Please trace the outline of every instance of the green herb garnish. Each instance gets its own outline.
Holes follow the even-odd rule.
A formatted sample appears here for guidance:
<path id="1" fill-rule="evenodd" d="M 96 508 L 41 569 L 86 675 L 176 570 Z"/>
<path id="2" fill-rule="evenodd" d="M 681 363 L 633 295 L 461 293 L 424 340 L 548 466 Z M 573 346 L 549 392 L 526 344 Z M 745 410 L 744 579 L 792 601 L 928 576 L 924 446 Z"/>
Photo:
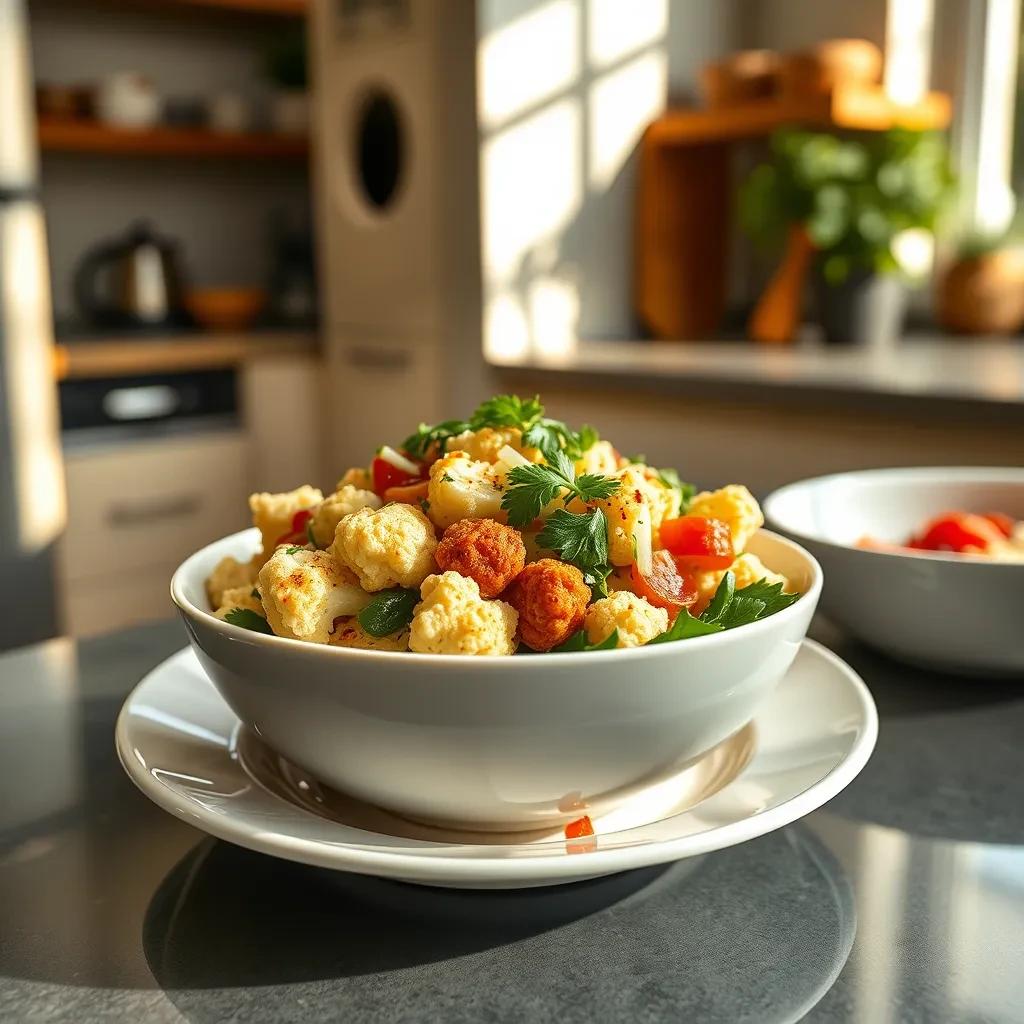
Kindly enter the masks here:
<path id="1" fill-rule="evenodd" d="M 544 527 L 537 536 L 537 543 L 540 547 L 554 551 L 565 561 L 570 562 L 582 571 L 587 582 L 599 596 L 607 596 L 606 578 L 612 570 L 608 562 L 607 533 L 607 519 L 602 509 L 594 509 L 582 514 L 573 513 L 563 509 L 556 509 L 549 516 Z"/>
<path id="2" fill-rule="evenodd" d="M 731 571 L 726 571 L 712 599 L 699 618 L 706 622 L 718 622 L 723 613 L 732 602 L 735 594 L 735 574 Z"/>
<path id="3" fill-rule="evenodd" d="M 508 477 L 509 485 L 502 498 L 502 508 L 507 511 L 510 525 L 521 527 L 526 526 L 536 518 L 544 507 L 565 492 L 564 499 L 565 505 L 575 496 L 585 503 L 606 498 L 620 489 L 621 480 L 596 474 L 584 474 L 577 478 L 572 461 L 564 451 L 558 450 L 546 454 L 548 465 L 517 466 L 511 470 Z"/>
<path id="4" fill-rule="evenodd" d="M 273 635 L 273 632 L 266 618 L 249 609 L 235 608 L 225 614 L 225 621 L 245 629 L 266 634 Z"/>
<path id="5" fill-rule="evenodd" d="M 656 471 L 659 480 L 665 487 L 679 491 L 680 497 L 680 515 L 685 514 L 696 491 L 695 485 L 681 481 L 678 472 L 671 468 L 664 468 Z"/>
<path id="6" fill-rule="evenodd" d="M 374 597 L 357 615 L 358 622 L 365 632 L 376 637 L 388 636 L 407 627 L 412 620 L 414 607 L 420 600 L 419 591 L 414 589 L 394 588 L 377 593 Z"/>
<path id="7" fill-rule="evenodd" d="M 323 550 L 323 546 L 319 544 L 314 535 L 312 524 L 312 520 L 308 520 L 306 526 L 306 532 L 309 544 L 310 544 L 316 549 Z"/>
<path id="8" fill-rule="evenodd" d="M 691 615 L 687 609 L 682 608 L 667 631 L 648 641 L 648 645 L 661 643 L 672 642 L 715 633 L 723 631 L 724 627 L 716 623 L 706 622 Z"/>
<path id="9" fill-rule="evenodd" d="M 293 545 L 286 548 L 286 553 L 290 555 L 294 555 L 298 552 L 308 550 L 306 546 L 302 545 Z"/>
<path id="10" fill-rule="evenodd" d="M 617 628 L 604 640 L 594 644 L 589 643 L 586 631 L 582 629 L 570 637 L 562 644 L 552 649 L 552 653 L 567 653 L 617 649 L 619 637 Z"/>

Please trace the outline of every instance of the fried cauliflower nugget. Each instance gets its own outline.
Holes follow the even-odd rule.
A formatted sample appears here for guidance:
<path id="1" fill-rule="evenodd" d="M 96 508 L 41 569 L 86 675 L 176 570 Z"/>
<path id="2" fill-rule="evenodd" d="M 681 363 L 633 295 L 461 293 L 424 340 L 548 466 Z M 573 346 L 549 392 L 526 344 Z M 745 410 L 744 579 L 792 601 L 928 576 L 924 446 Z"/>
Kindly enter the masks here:
<path id="1" fill-rule="evenodd" d="M 419 507 L 401 503 L 392 503 L 378 509 L 362 508 L 343 518 L 338 524 L 330 551 L 337 561 L 354 572 L 365 590 L 373 592 L 397 586 L 411 588 L 418 587 L 436 568 L 434 555 L 437 545 L 434 527 Z"/>
<path id="2" fill-rule="evenodd" d="M 354 574 L 338 564 L 327 552 L 281 547 L 276 549 L 259 573 L 259 589 L 268 622 L 276 635 L 324 644 L 328 643 L 335 618 L 357 614 L 369 602 L 370 596 L 360 587 Z"/>
<path id="3" fill-rule="evenodd" d="M 421 602 L 416 605 L 410 631 L 409 648 L 418 653 L 483 655 L 512 655 L 516 649 L 515 637 L 518 617 L 515 609 L 503 601 L 482 599 L 477 582 L 454 571 L 447 571 L 439 575 L 428 576 L 421 586 Z"/>
<path id="4" fill-rule="evenodd" d="M 701 492 L 694 497 L 688 509 L 688 515 L 716 518 L 728 522 L 733 542 L 733 549 L 736 554 L 742 553 L 753 535 L 764 524 L 763 514 L 757 501 L 745 486 L 733 484 L 712 492 Z"/>
<path id="5" fill-rule="evenodd" d="M 382 500 L 373 491 L 360 489 L 350 484 L 345 484 L 340 487 L 315 508 L 310 526 L 313 536 L 321 546 L 327 546 L 333 541 L 337 525 L 341 519 L 362 508 L 380 509 Z"/>
<path id="6" fill-rule="evenodd" d="M 462 519 L 493 519 L 503 523 L 507 515 L 501 506 L 507 474 L 500 468 L 486 462 L 471 459 L 465 452 L 457 451 L 445 455 L 431 466 L 428 490 L 429 516 L 438 527 L 446 527 Z"/>
<path id="7" fill-rule="evenodd" d="M 435 554 L 437 563 L 442 571 L 453 570 L 476 581 L 484 599 L 499 596 L 525 566 L 526 550 L 522 537 L 517 530 L 489 519 L 465 519 L 446 528 Z"/>
<path id="8" fill-rule="evenodd" d="M 767 568 L 755 554 L 745 553 L 736 558 L 729 568 L 735 575 L 737 590 L 751 585 L 764 578 L 771 584 L 781 582 L 785 592 L 794 592 L 791 583 L 785 576 Z M 698 600 L 693 610 L 699 613 L 710 602 L 727 570 L 720 570 L 695 574 L 694 578 L 699 594 Z"/>
<path id="9" fill-rule="evenodd" d="M 249 496 L 249 505 L 253 518 L 253 524 L 261 531 L 263 554 L 260 564 L 271 558 L 278 539 L 291 531 L 293 518 L 298 511 L 309 509 L 323 501 L 323 495 L 321 491 L 308 485 L 289 492 L 275 493 L 260 492 Z"/>
<path id="10" fill-rule="evenodd" d="M 260 615 L 265 617 L 265 612 L 257 591 L 250 583 L 242 586 L 224 591 L 221 597 L 220 605 L 214 613 L 217 618 L 224 619 L 229 612 L 235 609 L 241 609 L 253 611 Z"/>
<path id="11" fill-rule="evenodd" d="M 379 637 L 367 633 L 361 626 L 356 617 L 345 617 L 335 621 L 334 630 L 329 639 L 328 645 L 369 650 L 400 651 L 409 651 L 409 630 L 405 629 L 387 636 Z"/>
<path id="12" fill-rule="evenodd" d="M 668 629 L 669 619 L 667 610 L 654 607 L 644 599 L 630 592 L 623 590 L 614 592 L 608 597 L 597 601 L 586 611 L 585 626 L 589 642 L 595 644 L 607 639 L 613 631 L 618 630 L 618 648 L 642 646 Z"/>
<path id="13" fill-rule="evenodd" d="M 251 588 L 256 579 L 262 560 L 262 556 L 255 556 L 250 562 L 240 563 L 230 555 L 219 561 L 204 584 L 211 609 L 219 609 L 224 602 L 224 595 L 228 591 L 245 587 Z"/>
<path id="14" fill-rule="evenodd" d="M 520 633 L 524 642 L 535 651 L 547 651 L 562 643 L 581 628 L 592 593 L 580 570 L 573 565 L 553 559 L 543 559 L 526 566 L 505 593 L 505 598 L 518 611 Z"/>

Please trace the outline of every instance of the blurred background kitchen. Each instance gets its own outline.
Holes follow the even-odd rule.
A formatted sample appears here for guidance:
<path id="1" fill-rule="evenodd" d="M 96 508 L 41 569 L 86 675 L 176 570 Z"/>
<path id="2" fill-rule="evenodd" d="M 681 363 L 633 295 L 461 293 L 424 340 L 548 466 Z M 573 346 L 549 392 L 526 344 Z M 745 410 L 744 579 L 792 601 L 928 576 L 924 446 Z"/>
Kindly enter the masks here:
<path id="1" fill-rule="evenodd" d="M 1024 182 L 1018 0 L 390 0 L 0 0 L 0 649 L 66 631 L 82 636 L 169 614 L 168 577 L 185 554 L 246 524 L 247 493 L 333 480 L 418 423 L 464 413 L 490 391 L 542 392 L 553 415 L 597 424 L 619 442 L 703 485 L 741 479 L 760 492 L 807 475 L 885 464 L 1024 464 L 1024 250 L 1019 248 L 1015 196 Z"/>

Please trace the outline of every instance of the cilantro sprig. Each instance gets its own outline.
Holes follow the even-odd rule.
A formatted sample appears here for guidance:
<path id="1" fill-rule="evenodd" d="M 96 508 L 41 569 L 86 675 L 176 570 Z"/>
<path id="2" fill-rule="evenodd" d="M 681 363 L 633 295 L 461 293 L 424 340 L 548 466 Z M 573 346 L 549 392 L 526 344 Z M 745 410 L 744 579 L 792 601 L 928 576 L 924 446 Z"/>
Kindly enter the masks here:
<path id="1" fill-rule="evenodd" d="M 502 507 L 508 514 L 509 524 L 519 527 L 525 527 L 538 516 L 543 508 L 561 495 L 566 506 L 574 497 L 586 503 L 607 498 L 620 488 L 621 480 L 595 474 L 586 474 L 576 477 L 573 462 L 563 450 L 547 453 L 548 463 L 514 467 L 507 476 L 509 485 L 502 498 Z"/>
<path id="2" fill-rule="evenodd" d="M 784 593 L 782 582 L 770 583 L 765 577 L 743 588 L 736 588 L 734 574 L 730 571 L 725 573 L 713 598 L 699 618 L 694 616 L 686 609 L 681 609 L 669 629 L 648 642 L 654 644 L 669 642 L 717 633 L 765 618 L 789 606 L 797 600 L 800 595 Z"/>
<path id="3" fill-rule="evenodd" d="M 607 596 L 607 577 L 612 570 L 608 562 L 607 531 L 607 520 L 603 510 L 596 508 L 580 515 L 564 509 L 556 509 L 551 513 L 537 538 L 537 544 L 542 548 L 555 551 L 563 560 L 571 563 L 581 570 L 587 583 L 591 586 L 597 596 Z"/>

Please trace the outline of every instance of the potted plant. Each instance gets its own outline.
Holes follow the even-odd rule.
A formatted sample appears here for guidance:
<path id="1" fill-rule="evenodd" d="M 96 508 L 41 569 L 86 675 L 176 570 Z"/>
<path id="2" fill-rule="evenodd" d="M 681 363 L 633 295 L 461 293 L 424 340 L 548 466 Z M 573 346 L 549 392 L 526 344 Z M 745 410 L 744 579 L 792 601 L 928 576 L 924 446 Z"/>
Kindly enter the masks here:
<path id="1" fill-rule="evenodd" d="M 267 52 L 266 61 L 266 72 L 275 89 L 270 105 L 270 121 L 276 131 L 291 135 L 307 134 L 309 126 L 309 103 L 307 89 L 307 59 L 305 33 L 297 28 L 278 37 Z"/>
<path id="2" fill-rule="evenodd" d="M 788 129 L 776 133 L 771 142 L 772 160 L 755 168 L 741 189 L 740 218 L 744 229 L 758 242 L 773 243 L 789 233 L 787 258 L 752 318 L 752 334 L 779 341 L 785 325 L 776 312 L 782 300 L 794 305 L 794 289 L 800 286 L 800 275 L 792 269 L 813 260 L 817 314 L 827 342 L 884 344 L 899 337 L 905 314 L 907 274 L 898 256 L 901 239 L 932 232 L 952 190 L 953 179 L 944 138 L 939 134 L 898 130 L 845 136 Z"/>

